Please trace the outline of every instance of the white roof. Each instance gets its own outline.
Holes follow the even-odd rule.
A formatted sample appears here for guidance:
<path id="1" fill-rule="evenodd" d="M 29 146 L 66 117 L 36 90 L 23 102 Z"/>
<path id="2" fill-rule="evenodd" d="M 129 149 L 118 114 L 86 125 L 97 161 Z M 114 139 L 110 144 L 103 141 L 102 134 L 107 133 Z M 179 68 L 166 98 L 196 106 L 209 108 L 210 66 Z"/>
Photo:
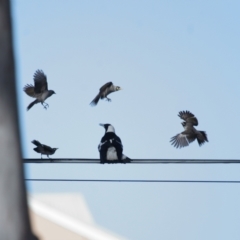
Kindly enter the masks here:
<path id="1" fill-rule="evenodd" d="M 125 240 L 127 239 L 118 236 L 98 226 L 94 223 L 93 218 L 82 195 L 74 193 L 59 193 L 55 194 L 36 194 L 28 196 L 28 202 L 30 209 L 38 215 L 51 221 L 69 230 L 86 238 L 90 240 Z"/>

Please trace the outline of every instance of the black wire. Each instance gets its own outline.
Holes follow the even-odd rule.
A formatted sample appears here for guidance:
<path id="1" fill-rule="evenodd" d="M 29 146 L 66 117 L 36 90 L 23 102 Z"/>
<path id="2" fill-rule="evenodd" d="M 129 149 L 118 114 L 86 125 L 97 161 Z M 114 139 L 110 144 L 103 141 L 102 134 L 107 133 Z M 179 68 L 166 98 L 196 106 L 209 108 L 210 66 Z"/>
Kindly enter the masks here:
<path id="1" fill-rule="evenodd" d="M 59 181 L 66 182 L 114 182 L 137 183 L 240 183 L 240 181 L 236 181 L 210 180 L 116 180 L 86 179 L 25 179 L 25 181 L 36 181 L 40 182 L 40 181 L 44 182 L 48 181 L 49 182 L 61 182 Z M 170 164 L 168 163 L 175 164 L 227 164 L 231 163 L 232 164 L 236 164 L 240 163 L 240 160 L 228 159 L 230 160 L 220 159 L 164 159 L 131 159 L 131 163 L 142 164 Z M 100 164 L 100 159 L 76 159 L 64 158 L 62 159 L 23 159 L 24 164 L 25 163 L 81 163 L 96 163 Z"/>
<path id="2" fill-rule="evenodd" d="M 125 164 L 239 164 L 240 160 L 236 159 L 186 159 L 131 159 L 131 162 Z M 61 159 L 23 159 L 23 163 L 62 163 L 66 163 L 70 164 L 75 163 L 88 164 L 97 163 L 95 164 L 100 164 L 100 160 L 98 159 L 84 159 L 80 158 L 76 159 L 67 158 L 63 158 Z M 123 164 L 121 163 L 114 163 L 117 164 Z"/>
<path id="3" fill-rule="evenodd" d="M 237 181 L 233 180 L 121 180 L 103 179 L 25 179 L 25 181 L 29 181 L 46 182 L 109 182 L 128 183 L 240 183 L 240 181 L 236 180 Z"/>

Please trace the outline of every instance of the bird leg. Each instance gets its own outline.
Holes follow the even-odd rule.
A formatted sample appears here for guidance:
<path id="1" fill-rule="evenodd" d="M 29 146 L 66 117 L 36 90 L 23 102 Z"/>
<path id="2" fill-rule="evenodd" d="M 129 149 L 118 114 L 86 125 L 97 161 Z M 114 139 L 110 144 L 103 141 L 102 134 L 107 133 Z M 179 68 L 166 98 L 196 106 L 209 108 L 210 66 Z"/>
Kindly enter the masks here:
<path id="1" fill-rule="evenodd" d="M 49 156 L 48 154 L 47 156 L 49 160 L 50 158 L 50 162 L 54 162 L 53 161 Z"/>
<path id="2" fill-rule="evenodd" d="M 111 99 L 106 97 L 106 100 L 109 102 L 111 102 Z"/>
<path id="3" fill-rule="evenodd" d="M 44 102 L 40 103 L 43 105 L 45 109 L 48 109 L 46 108 L 50 106 L 46 103 Z M 44 106 L 44 104 L 45 104 L 45 105 Z"/>

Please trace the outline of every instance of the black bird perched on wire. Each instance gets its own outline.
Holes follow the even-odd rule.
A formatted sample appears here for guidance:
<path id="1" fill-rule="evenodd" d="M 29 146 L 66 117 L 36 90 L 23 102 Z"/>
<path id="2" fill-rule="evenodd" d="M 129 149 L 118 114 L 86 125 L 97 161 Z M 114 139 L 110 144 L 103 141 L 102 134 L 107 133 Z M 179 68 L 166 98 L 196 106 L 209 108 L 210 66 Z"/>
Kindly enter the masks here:
<path id="1" fill-rule="evenodd" d="M 52 90 L 48 90 L 47 76 L 46 76 L 42 70 L 37 70 L 34 74 L 34 86 L 31 84 L 27 84 L 24 88 L 25 93 L 31 97 L 36 98 L 36 100 L 30 103 L 26 110 L 28 110 L 38 103 L 41 102 L 41 103 L 46 110 L 48 105 L 49 106 L 46 102 L 45 104 L 45 100 L 53 94 L 55 94 L 56 93 Z"/>
<path id="2" fill-rule="evenodd" d="M 189 111 L 180 111 L 178 115 L 180 118 L 184 120 L 185 121 L 181 123 L 185 130 L 182 132 L 171 138 L 170 142 L 172 142 L 172 145 L 177 148 L 180 148 L 188 146 L 188 145 L 196 139 L 197 139 L 199 146 L 203 145 L 207 140 L 208 143 L 207 135 L 205 131 L 198 131 L 193 127 L 198 125 L 198 121 L 196 117 Z"/>
<path id="3" fill-rule="evenodd" d="M 107 101 L 111 101 L 111 99 L 107 97 L 110 93 L 117 91 L 122 90 L 121 87 L 117 86 L 116 86 L 111 82 L 109 82 L 105 84 L 99 89 L 99 93 L 98 94 L 93 100 L 93 101 L 89 104 L 93 106 L 97 105 L 98 102 L 100 98 L 102 99 L 106 98 Z"/>
<path id="4" fill-rule="evenodd" d="M 100 144 L 98 145 L 98 149 L 100 153 L 100 163 L 125 163 L 130 162 L 130 158 L 129 158 L 122 153 L 123 151 L 123 146 L 121 142 L 121 139 L 115 134 L 115 130 L 113 126 L 110 124 L 100 124 L 101 127 L 102 125 L 105 129 L 105 133 L 101 140 Z"/>
<path id="5" fill-rule="evenodd" d="M 42 144 L 38 141 L 37 140 L 33 140 L 32 143 L 38 147 L 36 147 L 32 150 L 36 151 L 36 152 L 41 154 L 41 158 L 42 160 L 42 155 L 47 155 L 48 159 L 49 157 L 49 155 L 53 155 L 58 148 L 52 148 L 46 145 Z"/>

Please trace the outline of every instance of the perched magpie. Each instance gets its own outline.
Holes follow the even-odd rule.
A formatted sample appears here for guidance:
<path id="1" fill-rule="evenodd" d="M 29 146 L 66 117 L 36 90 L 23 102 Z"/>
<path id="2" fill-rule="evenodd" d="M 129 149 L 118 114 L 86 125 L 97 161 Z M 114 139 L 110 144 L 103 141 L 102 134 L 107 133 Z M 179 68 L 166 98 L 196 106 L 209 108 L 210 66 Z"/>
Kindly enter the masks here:
<path id="1" fill-rule="evenodd" d="M 116 86 L 111 82 L 109 82 L 105 84 L 99 89 L 99 93 L 98 94 L 93 100 L 93 101 L 89 104 L 93 106 L 97 105 L 98 102 L 100 98 L 102 99 L 106 98 L 107 101 L 111 101 L 111 99 L 107 97 L 110 93 L 117 91 L 122 90 L 121 87 L 117 86 Z"/>
<path id="2" fill-rule="evenodd" d="M 46 103 L 45 102 L 45 100 L 53 94 L 55 94 L 56 93 L 52 90 L 48 90 L 47 76 L 46 76 L 42 70 L 37 70 L 34 74 L 34 86 L 31 84 L 27 84 L 23 89 L 27 95 L 28 95 L 31 97 L 36 98 L 36 100 L 30 103 L 26 110 L 28 110 L 34 106 L 34 104 L 41 102 L 45 109 L 48 109 L 45 107 L 50 106 Z M 45 103 L 45 105 L 43 104 Z"/>
<path id="3" fill-rule="evenodd" d="M 110 124 L 100 124 L 101 127 L 102 125 L 105 129 L 105 134 L 102 138 L 100 144 L 98 145 L 98 149 L 100 153 L 100 163 L 125 163 L 130 162 L 130 158 L 126 157 L 122 152 L 123 152 L 123 146 L 121 142 L 121 139 L 115 134 L 115 130 L 113 126 Z"/>
<path id="4" fill-rule="evenodd" d="M 188 145 L 196 139 L 197 139 L 199 146 L 203 145 L 206 141 L 208 142 L 207 136 L 206 132 L 197 130 L 193 127 L 198 125 L 198 121 L 196 117 L 189 111 L 180 111 L 178 115 L 180 118 L 184 120 L 185 121 L 181 123 L 185 130 L 182 132 L 171 138 L 170 142 L 172 142 L 172 145 L 177 148 L 180 148 L 188 146 Z"/>
<path id="5" fill-rule="evenodd" d="M 47 155 L 48 159 L 49 157 L 49 155 L 53 155 L 58 148 L 52 148 L 46 145 L 42 144 L 38 141 L 37 140 L 33 140 L 32 143 L 38 147 L 33 148 L 35 149 L 32 149 L 38 153 L 41 153 L 41 158 L 42 160 L 42 155 Z"/>

